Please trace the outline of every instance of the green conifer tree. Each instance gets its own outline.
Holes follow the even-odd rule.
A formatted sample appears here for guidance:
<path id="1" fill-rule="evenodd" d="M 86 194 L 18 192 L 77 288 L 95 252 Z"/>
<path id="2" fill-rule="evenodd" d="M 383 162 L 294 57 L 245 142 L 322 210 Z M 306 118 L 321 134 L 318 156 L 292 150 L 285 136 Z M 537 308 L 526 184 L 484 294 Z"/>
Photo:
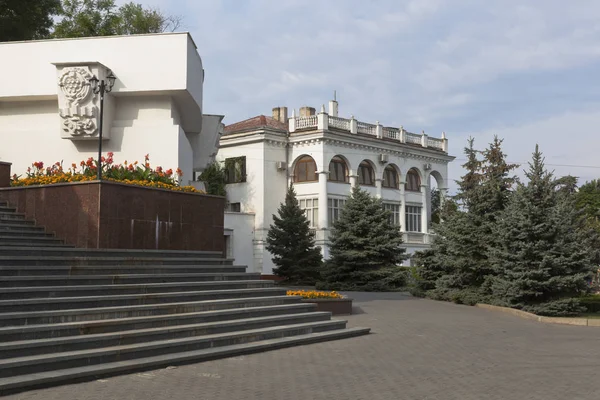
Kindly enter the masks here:
<path id="1" fill-rule="evenodd" d="M 290 185 L 286 195 L 285 202 L 281 204 L 278 210 L 278 215 L 273 215 L 274 222 L 270 227 L 267 236 L 267 249 L 273 256 L 273 261 L 277 267 L 274 270 L 274 274 L 284 278 L 291 283 L 312 285 L 317 281 L 322 263 L 321 249 L 315 245 L 314 235 L 310 229 L 309 222 L 304 212 L 299 206 L 294 188 Z"/>
<path id="2" fill-rule="evenodd" d="M 527 174 L 528 184 L 519 184 L 501 217 L 497 219 L 493 232 L 497 238 L 490 252 L 490 258 L 495 274 L 489 278 L 494 301 L 498 304 L 508 306 L 543 315 L 564 316 L 578 314 L 582 309 L 574 298 L 585 292 L 587 285 L 586 280 L 591 277 L 592 265 L 592 255 L 584 238 L 585 232 L 579 229 L 579 220 L 573 197 L 563 195 L 555 189 L 556 183 L 551 174 L 545 169 L 542 155 L 537 145 Z"/>
<path id="3" fill-rule="evenodd" d="M 390 212 L 384 209 L 381 200 L 374 198 L 358 187 L 353 187 L 350 199 L 346 202 L 338 220 L 334 222 L 330 240 L 330 258 L 327 262 L 322 274 L 324 281 L 319 287 L 335 290 L 387 290 L 403 283 L 403 270 L 397 266 L 406 258 L 406 250 L 401 246 L 403 242 L 400 227 L 393 224 L 390 218 Z"/>

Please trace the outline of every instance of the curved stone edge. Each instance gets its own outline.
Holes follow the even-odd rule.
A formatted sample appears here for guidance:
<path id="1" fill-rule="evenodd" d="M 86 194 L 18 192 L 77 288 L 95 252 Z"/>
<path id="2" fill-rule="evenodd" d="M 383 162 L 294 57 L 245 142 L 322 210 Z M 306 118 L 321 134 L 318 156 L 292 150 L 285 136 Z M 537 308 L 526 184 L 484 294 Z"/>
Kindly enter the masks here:
<path id="1" fill-rule="evenodd" d="M 585 326 L 600 327 L 600 319 L 577 318 L 557 317 L 550 317 L 540 316 L 527 312 L 511 308 L 478 303 L 476 307 L 505 313 L 517 316 L 526 319 L 533 320 L 544 323 L 561 324 L 568 325 Z"/>

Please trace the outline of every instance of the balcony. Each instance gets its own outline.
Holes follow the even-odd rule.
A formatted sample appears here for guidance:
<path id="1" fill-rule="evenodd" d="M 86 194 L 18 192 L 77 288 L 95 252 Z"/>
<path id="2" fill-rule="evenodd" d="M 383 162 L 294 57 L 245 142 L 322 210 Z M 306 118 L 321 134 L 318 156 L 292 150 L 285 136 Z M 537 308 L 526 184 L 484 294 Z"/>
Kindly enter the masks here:
<path id="1" fill-rule="evenodd" d="M 377 122 L 376 124 L 372 124 L 356 120 L 353 116 L 349 119 L 330 116 L 322 110 L 319 114 L 315 115 L 303 116 L 298 117 L 294 115 L 289 119 L 289 129 L 290 133 L 300 133 L 309 132 L 317 130 L 325 130 L 333 132 L 342 132 L 355 135 L 370 136 L 379 139 L 431 149 L 448 153 L 448 140 L 443 132 L 441 138 L 435 138 L 429 136 L 423 132 L 419 134 L 408 132 L 401 125 L 399 128 L 391 127 L 385 127 Z"/>

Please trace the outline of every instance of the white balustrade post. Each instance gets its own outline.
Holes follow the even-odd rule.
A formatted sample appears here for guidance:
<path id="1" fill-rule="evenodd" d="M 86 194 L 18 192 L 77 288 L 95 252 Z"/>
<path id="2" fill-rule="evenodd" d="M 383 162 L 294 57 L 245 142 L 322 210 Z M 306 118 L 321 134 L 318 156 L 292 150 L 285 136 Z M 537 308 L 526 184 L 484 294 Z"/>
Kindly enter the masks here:
<path id="1" fill-rule="evenodd" d="M 448 151 L 448 138 L 447 140 L 445 132 L 442 132 L 442 150 L 447 153 Z"/>
<path id="2" fill-rule="evenodd" d="M 357 124 L 357 120 L 355 119 L 353 115 L 352 114 L 350 121 L 350 132 L 353 134 L 357 134 L 358 128 Z"/>
<path id="3" fill-rule="evenodd" d="M 288 129 L 290 133 L 293 133 L 296 129 L 296 117 L 295 108 L 292 112 L 292 115 L 288 123 L 289 124 Z"/>
<path id="4" fill-rule="evenodd" d="M 382 198 L 382 184 L 383 180 L 381 179 L 375 179 L 376 193 L 376 197 L 378 198 Z"/>
<path id="5" fill-rule="evenodd" d="M 384 126 L 380 125 L 379 121 L 376 121 L 376 137 L 381 139 L 382 137 L 383 139 L 383 127 Z"/>
<path id="6" fill-rule="evenodd" d="M 427 136 L 423 130 L 422 132 L 421 139 L 421 143 L 422 147 L 426 148 L 428 147 L 427 144 L 428 134 Z"/>
<path id="7" fill-rule="evenodd" d="M 422 202 L 421 217 L 422 233 L 426 234 L 428 233 L 429 217 L 429 209 L 427 191 L 428 193 L 428 186 L 424 184 L 421 185 Z"/>
<path id="8" fill-rule="evenodd" d="M 320 112 L 317 116 L 317 129 L 320 130 L 328 130 L 328 115 L 325 111 L 325 108 L 323 104 Z"/>
<path id="9" fill-rule="evenodd" d="M 400 126 L 399 131 L 399 139 L 401 143 L 406 143 L 406 132 L 403 127 L 404 126 Z"/>
<path id="10" fill-rule="evenodd" d="M 319 210 L 318 215 L 318 225 L 319 229 L 324 230 L 328 229 L 328 191 L 327 187 L 328 177 L 329 171 L 318 171 L 319 178 L 318 199 L 318 206 Z"/>

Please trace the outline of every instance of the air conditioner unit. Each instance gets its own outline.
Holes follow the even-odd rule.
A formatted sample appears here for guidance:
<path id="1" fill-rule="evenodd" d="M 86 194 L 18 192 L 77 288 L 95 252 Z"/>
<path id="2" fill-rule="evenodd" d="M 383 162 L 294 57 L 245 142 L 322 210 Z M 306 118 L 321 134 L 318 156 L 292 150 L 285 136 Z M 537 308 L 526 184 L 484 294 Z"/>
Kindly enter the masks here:
<path id="1" fill-rule="evenodd" d="M 277 170 L 281 171 L 286 169 L 286 163 L 282 161 L 278 161 L 277 163 L 276 161 L 276 166 Z"/>
<path id="2" fill-rule="evenodd" d="M 388 154 L 380 154 L 379 157 L 379 162 L 383 164 L 388 162 L 389 158 L 388 159 Z"/>
<path id="3" fill-rule="evenodd" d="M 427 170 L 431 170 L 432 167 L 430 163 L 426 163 L 428 164 L 424 164 L 424 169 Z"/>

